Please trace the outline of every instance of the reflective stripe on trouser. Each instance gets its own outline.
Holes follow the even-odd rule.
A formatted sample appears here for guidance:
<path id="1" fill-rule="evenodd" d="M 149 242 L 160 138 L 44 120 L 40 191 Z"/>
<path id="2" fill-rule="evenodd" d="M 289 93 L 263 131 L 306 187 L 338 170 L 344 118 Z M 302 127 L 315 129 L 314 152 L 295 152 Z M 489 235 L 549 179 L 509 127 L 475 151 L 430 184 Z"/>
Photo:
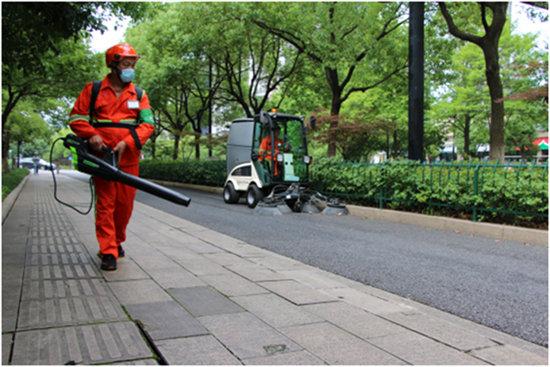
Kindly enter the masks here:
<path id="1" fill-rule="evenodd" d="M 96 191 L 95 219 L 96 233 L 100 248 L 100 251 L 102 255 L 111 254 L 118 258 L 118 251 L 117 247 L 126 240 L 126 228 L 132 214 L 136 189 L 130 186 L 116 182 L 110 182 L 100 178 L 94 177 L 94 183 Z M 139 165 L 134 165 L 136 166 L 121 168 L 123 171 L 133 175 L 138 176 L 139 172 Z"/>

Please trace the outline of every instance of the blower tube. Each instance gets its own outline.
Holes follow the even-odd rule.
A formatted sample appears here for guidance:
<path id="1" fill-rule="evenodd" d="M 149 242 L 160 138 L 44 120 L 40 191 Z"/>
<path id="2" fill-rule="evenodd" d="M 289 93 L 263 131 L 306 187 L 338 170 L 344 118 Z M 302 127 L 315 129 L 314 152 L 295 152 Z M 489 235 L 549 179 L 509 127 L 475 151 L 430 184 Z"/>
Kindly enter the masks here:
<path id="1" fill-rule="evenodd" d="M 118 168 L 118 161 L 116 156 L 112 154 L 112 148 L 108 148 L 104 147 L 105 156 L 102 158 L 97 157 L 91 153 L 91 149 L 88 140 L 79 137 L 73 134 L 69 134 L 64 138 L 62 138 L 64 146 L 72 151 L 74 163 L 78 171 L 110 181 L 116 181 L 146 192 L 179 205 L 187 206 L 192 202 L 190 198 L 164 187 L 124 172 Z"/>

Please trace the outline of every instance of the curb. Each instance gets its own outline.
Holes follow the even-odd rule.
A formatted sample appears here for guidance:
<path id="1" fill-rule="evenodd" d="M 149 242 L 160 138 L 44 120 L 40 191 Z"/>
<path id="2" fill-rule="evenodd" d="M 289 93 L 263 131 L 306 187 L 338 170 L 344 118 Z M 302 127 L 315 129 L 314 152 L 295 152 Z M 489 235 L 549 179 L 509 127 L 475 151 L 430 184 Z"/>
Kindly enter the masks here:
<path id="1" fill-rule="evenodd" d="M 8 195 L 4 200 L 2 203 L 2 225 L 10 212 L 14 204 L 26 182 L 31 174 L 30 172 L 29 175 L 25 176 L 18 186 L 13 190 Z"/>
<path id="2" fill-rule="evenodd" d="M 458 231 L 476 235 L 484 236 L 532 244 L 548 246 L 549 242 L 548 231 L 488 223 L 474 222 L 466 220 L 450 218 L 431 216 L 421 214 L 404 212 L 387 209 L 381 209 L 351 205 L 345 205 L 351 215 L 361 216 L 373 219 L 379 219 L 389 221 L 423 226 L 440 229 Z M 212 187 L 174 182 L 149 179 L 149 181 L 168 186 L 174 186 L 205 191 L 223 195 L 223 188 Z"/>
<path id="3" fill-rule="evenodd" d="M 198 190 L 215 193 L 220 195 L 223 194 L 223 188 L 221 188 L 206 186 L 191 184 L 182 183 L 169 181 L 165 181 L 154 179 L 146 179 L 146 180 L 162 185 L 179 187 Z"/>
<path id="4" fill-rule="evenodd" d="M 440 229 L 458 231 L 472 234 L 514 241 L 548 246 L 548 231 L 518 227 L 487 223 L 473 222 L 460 219 L 431 216 L 421 214 L 404 212 L 387 209 L 380 209 L 350 205 L 346 205 L 350 214 L 369 218 L 423 226 Z"/>

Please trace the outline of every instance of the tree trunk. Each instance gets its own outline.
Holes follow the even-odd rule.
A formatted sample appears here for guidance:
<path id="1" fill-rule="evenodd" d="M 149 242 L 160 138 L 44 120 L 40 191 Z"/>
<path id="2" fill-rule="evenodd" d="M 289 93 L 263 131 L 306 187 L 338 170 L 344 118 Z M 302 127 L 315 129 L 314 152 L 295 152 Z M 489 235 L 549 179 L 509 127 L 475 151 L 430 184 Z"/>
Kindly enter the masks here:
<path id="1" fill-rule="evenodd" d="M 331 106 L 331 113 L 330 113 L 332 118 L 330 124 L 330 128 L 338 128 L 338 120 L 340 109 L 341 109 L 340 94 L 333 94 Z M 334 157 L 336 154 L 336 145 L 334 141 L 330 141 L 328 146 L 327 157 Z"/>
<path id="2" fill-rule="evenodd" d="M 499 71 L 500 69 L 498 59 L 498 44 L 494 45 L 492 43 L 483 48 L 486 64 L 486 76 L 490 94 L 491 102 L 491 112 L 490 135 L 489 143 L 490 145 L 490 151 L 489 160 L 494 161 L 498 160 L 503 163 L 505 153 L 504 130 L 504 109 L 503 102 L 499 103 L 495 101 L 503 98 L 503 89 Z"/>
<path id="3" fill-rule="evenodd" d="M 173 156 L 173 160 L 176 161 L 178 157 L 178 151 L 180 139 L 181 138 L 179 135 L 175 135 L 174 143 Z"/>
<path id="4" fill-rule="evenodd" d="M 338 128 L 338 118 L 340 111 L 342 103 L 341 98 L 341 90 L 339 84 L 338 75 L 338 71 L 334 69 L 327 68 L 325 68 L 326 78 L 329 85 L 331 89 L 332 94 L 331 105 L 331 109 L 330 113 L 331 117 L 330 128 Z M 334 141 L 329 141 L 328 149 L 327 153 L 327 157 L 332 157 L 336 156 L 336 145 Z"/>
<path id="5" fill-rule="evenodd" d="M 199 131 L 199 135 L 195 136 L 195 158 L 196 160 L 200 160 L 200 145 L 199 141 L 200 137 L 200 133 Z"/>
<path id="6" fill-rule="evenodd" d="M 6 174 L 10 173 L 10 169 L 8 159 L 9 161 L 9 149 L 11 137 L 11 133 L 10 133 L 9 129 L 6 129 L 6 124 L 2 123 L 2 173 Z"/>
<path id="7" fill-rule="evenodd" d="M 444 17 L 449 27 L 450 33 L 461 39 L 478 45 L 483 51 L 485 60 L 486 74 L 486 78 L 489 90 L 491 101 L 491 112 L 490 135 L 489 143 L 490 145 L 490 151 L 489 160 L 494 161 L 504 161 L 505 146 L 504 141 L 504 108 L 502 102 L 497 103 L 496 100 L 503 98 L 503 89 L 500 77 L 499 55 L 498 48 L 499 40 L 506 21 L 506 13 L 509 2 L 480 2 L 481 12 L 481 20 L 486 33 L 485 36 L 481 37 L 464 32 L 458 29 L 447 9 L 445 2 L 439 2 L 440 7 Z M 492 18 L 491 23 L 489 25 L 487 8 L 492 11 Z"/>
<path id="8" fill-rule="evenodd" d="M 396 129 L 393 133 L 393 147 L 392 158 L 396 158 L 397 157 L 398 143 L 397 131 Z"/>

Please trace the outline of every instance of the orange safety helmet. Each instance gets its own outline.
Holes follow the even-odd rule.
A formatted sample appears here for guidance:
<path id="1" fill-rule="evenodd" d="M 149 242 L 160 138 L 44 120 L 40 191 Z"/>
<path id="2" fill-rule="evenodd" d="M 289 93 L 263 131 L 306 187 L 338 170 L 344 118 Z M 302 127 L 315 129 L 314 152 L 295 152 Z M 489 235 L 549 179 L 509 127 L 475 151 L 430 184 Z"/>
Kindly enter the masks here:
<path id="1" fill-rule="evenodd" d="M 133 48 L 133 47 L 127 44 L 119 44 L 109 48 L 106 52 L 106 61 L 107 67 L 111 67 L 111 62 L 119 62 L 122 58 L 127 57 L 135 57 L 139 60 L 140 56 L 137 53 Z"/>

